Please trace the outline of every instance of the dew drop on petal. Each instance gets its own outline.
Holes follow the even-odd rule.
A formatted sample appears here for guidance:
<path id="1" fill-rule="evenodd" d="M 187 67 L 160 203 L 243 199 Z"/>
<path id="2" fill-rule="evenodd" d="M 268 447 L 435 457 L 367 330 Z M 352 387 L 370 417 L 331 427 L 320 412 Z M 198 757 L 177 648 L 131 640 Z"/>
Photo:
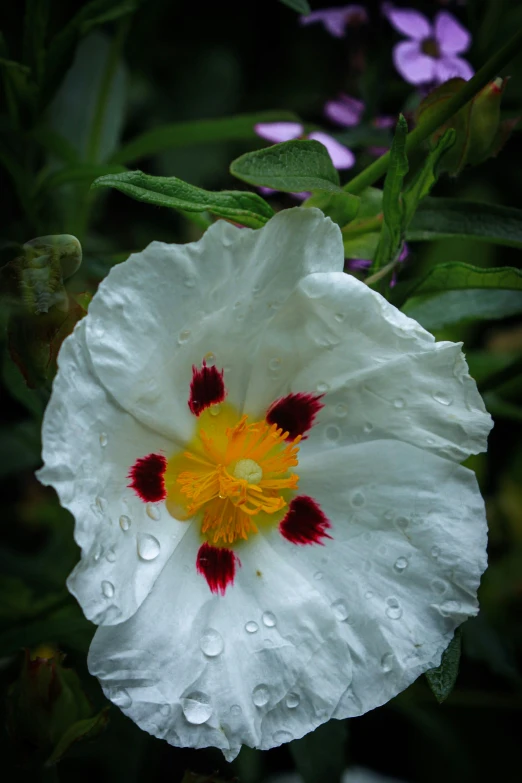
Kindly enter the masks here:
<path id="1" fill-rule="evenodd" d="M 209 406 L 209 407 L 208 411 L 211 416 L 215 417 L 219 415 L 221 411 L 221 407 L 219 403 Z"/>
<path id="2" fill-rule="evenodd" d="M 190 330 L 184 330 L 179 333 L 177 341 L 179 345 L 182 345 L 186 343 L 189 339 L 191 335 L 191 334 Z"/>
<path id="3" fill-rule="evenodd" d="M 344 321 L 346 317 L 347 316 L 343 313 L 336 313 L 334 317 L 337 322 L 340 323 Z"/>
<path id="4" fill-rule="evenodd" d="M 342 403 L 340 403 L 335 406 L 335 415 L 339 417 L 340 418 L 342 418 L 346 416 L 348 410 L 346 405 Z"/>
<path id="5" fill-rule="evenodd" d="M 394 570 L 399 573 L 401 573 L 405 571 L 405 570 L 408 566 L 408 560 L 404 557 L 399 557 L 395 562 L 394 566 Z"/>
<path id="6" fill-rule="evenodd" d="M 431 556 L 435 559 L 437 559 L 439 557 L 440 553 L 440 548 L 437 546 L 433 546 L 431 549 Z"/>
<path id="7" fill-rule="evenodd" d="M 338 441 L 341 435 L 341 430 L 335 425 L 328 425 L 325 429 L 325 434 L 327 441 L 334 442 Z"/>
<path id="8" fill-rule="evenodd" d="M 276 624 L 276 619 L 275 615 L 271 612 L 268 611 L 263 613 L 262 618 L 263 624 L 267 627 L 274 627 Z"/>
<path id="9" fill-rule="evenodd" d="M 461 605 L 459 602 L 452 600 L 447 600 L 442 603 L 439 608 L 441 614 L 446 617 L 453 615 L 457 615 L 461 613 Z"/>
<path id="10" fill-rule="evenodd" d="M 350 502 L 353 507 L 359 508 L 365 505 L 365 497 L 363 493 L 359 491 L 354 491 L 350 497 Z"/>
<path id="11" fill-rule="evenodd" d="M 188 288 L 192 288 L 196 285 L 196 281 L 194 277 L 186 277 L 184 281 L 184 285 Z"/>
<path id="12" fill-rule="evenodd" d="M 100 496 L 98 496 L 95 501 L 98 508 L 102 513 L 106 511 L 107 507 L 107 503 L 106 499 Z"/>
<path id="13" fill-rule="evenodd" d="M 181 699 L 181 705 L 185 718 L 189 723 L 197 725 L 205 723 L 212 716 L 212 708 L 208 696 L 202 692 L 196 691 Z"/>
<path id="14" fill-rule="evenodd" d="M 108 562 L 113 563 L 116 561 L 116 554 L 115 550 L 112 548 L 106 552 L 105 557 Z"/>
<path id="15" fill-rule="evenodd" d="M 286 695 L 286 706 L 290 709 L 294 709 L 299 706 L 300 702 L 300 697 L 297 693 L 291 692 Z"/>
<path id="16" fill-rule="evenodd" d="M 394 515 L 393 511 L 390 510 L 384 513 L 384 519 L 388 521 L 390 521 L 393 519 Z"/>
<path id="17" fill-rule="evenodd" d="M 131 520 L 128 516 L 124 515 L 123 515 L 119 517 L 119 522 L 121 529 L 125 532 L 126 532 L 130 529 L 131 525 Z"/>
<path id="18" fill-rule="evenodd" d="M 103 550 L 103 546 L 99 545 L 93 554 L 93 558 L 95 562 L 99 561 L 101 557 Z"/>
<path id="19" fill-rule="evenodd" d="M 323 578 L 323 573 L 322 571 L 318 571 L 314 573 L 313 578 L 318 581 L 322 580 Z"/>
<path id="20" fill-rule="evenodd" d="M 257 632 L 259 629 L 259 627 L 257 623 L 253 621 L 248 621 L 245 625 L 245 629 L 248 633 L 252 634 Z"/>
<path id="21" fill-rule="evenodd" d="M 208 352 L 204 357 L 204 362 L 205 360 L 207 366 L 210 367 L 214 366 L 216 363 L 216 357 L 214 353 L 210 352 Z"/>
<path id="22" fill-rule="evenodd" d="M 374 594 L 373 593 L 372 591 L 366 591 L 364 598 L 368 600 L 372 598 Z"/>
<path id="23" fill-rule="evenodd" d="M 366 422 L 363 427 L 363 431 L 368 434 L 372 432 L 374 428 L 372 423 L 368 422 Z"/>
<path id="24" fill-rule="evenodd" d="M 104 580 L 101 585 L 102 593 L 106 598 L 110 598 L 113 597 L 115 591 L 114 587 L 112 583 Z"/>
<path id="25" fill-rule="evenodd" d="M 381 661 L 381 668 L 384 673 L 387 673 L 391 671 L 393 667 L 393 663 L 394 659 L 392 653 L 387 653 L 382 656 Z"/>
<path id="26" fill-rule="evenodd" d="M 102 432 L 101 434 L 100 432 L 99 438 L 100 446 L 103 448 L 107 446 L 108 441 L 108 437 L 106 433 Z"/>
<path id="27" fill-rule="evenodd" d="M 268 363 L 268 367 L 271 371 L 276 372 L 280 369 L 282 364 L 282 360 L 277 357 L 273 357 L 275 358 L 270 359 Z"/>
<path id="28" fill-rule="evenodd" d="M 404 530 L 403 531 L 407 529 L 409 524 L 409 520 L 405 517 L 401 516 L 399 516 L 395 521 L 396 526 L 402 530 Z"/>
<path id="29" fill-rule="evenodd" d="M 167 717 L 171 714 L 171 709 L 170 705 L 164 704 L 159 707 L 159 711 L 160 713 L 163 717 Z"/>
<path id="30" fill-rule="evenodd" d="M 392 597 L 386 600 L 387 606 L 385 612 L 386 616 L 393 620 L 397 620 L 402 617 L 403 611 L 397 599 Z"/>
<path id="31" fill-rule="evenodd" d="M 401 409 L 405 407 L 405 400 L 402 398 L 396 398 L 393 402 L 393 406 L 397 409 Z"/>
<path id="32" fill-rule="evenodd" d="M 148 561 L 154 560 L 160 554 L 160 543 L 155 537 L 149 534 L 140 534 L 137 539 L 137 549 L 139 557 L 143 560 Z"/>
<path id="33" fill-rule="evenodd" d="M 265 706 L 268 702 L 270 697 L 270 693 L 268 688 L 265 684 L 261 684 L 254 688 L 252 695 L 253 702 L 255 706 L 260 707 Z"/>
<path id="34" fill-rule="evenodd" d="M 238 716 L 242 714 L 242 709 L 240 705 L 236 704 L 235 704 L 230 707 L 230 714 L 234 716 Z"/>
<path id="35" fill-rule="evenodd" d="M 110 695 L 109 696 L 110 700 L 119 707 L 123 709 L 129 708 L 132 704 L 132 699 L 130 695 L 126 689 L 116 689 L 109 691 Z"/>
<path id="36" fill-rule="evenodd" d="M 349 613 L 346 605 L 343 600 L 340 599 L 331 604 L 331 608 L 335 617 L 338 621 L 342 622 L 348 619 Z"/>
<path id="37" fill-rule="evenodd" d="M 287 731 L 282 730 L 274 733 L 273 740 L 276 745 L 287 743 L 293 740 L 293 735 Z"/>
<path id="38" fill-rule="evenodd" d="M 324 382 L 319 382 L 316 387 L 318 392 L 322 393 L 326 393 L 329 389 L 330 388 L 328 384 Z"/>
<path id="39" fill-rule="evenodd" d="M 450 396 L 443 392 L 439 391 L 433 393 L 433 399 L 440 404 L 446 406 L 450 406 L 453 400 Z"/>
<path id="40" fill-rule="evenodd" d="M 440 595 L 444 594 L 448 588 L 448 584 L 444 580 L 438 579 L 433 579 L 431 583 L 431 587 L 434 592 Z"/>
<path id="41" fill-rule="evenodd" d="M 200 640 L 200 648 L 205 655 L 209 657 L 215 657 L 221 654 L 224 648 L 224 641 L 220 634 L 216 630 L 209 628 L 202 636 Z"/>
<path id="42" fill-rule="evenodd" d="M 157 521 L 160 519 L 161 515 L 160 507 L 157 505 L 147 504 L 146 508 L 146 512 L 150 519 Z"/>

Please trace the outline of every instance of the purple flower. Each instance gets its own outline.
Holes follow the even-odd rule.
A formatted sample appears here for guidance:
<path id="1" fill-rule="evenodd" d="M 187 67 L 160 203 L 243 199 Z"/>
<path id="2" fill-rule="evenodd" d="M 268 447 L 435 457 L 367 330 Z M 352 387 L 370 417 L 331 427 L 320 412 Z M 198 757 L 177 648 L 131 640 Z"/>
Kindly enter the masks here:
<path id="1" fill-rule="evenodd" d="M 338 99 L 328 101 L 325 106 L 324 111 L 325 115 L 333 122 L 346 127 L 352 127 L 358 125 L 361 119 L 365 107 L 363 102 L 345 94 L 340 94 Z M 395 125 L 396 121 L 394 117 L 383 115 L 372 119 L 371 124 L 375 127 L 381 129 L 391 128 Z M 388 147 L 369 147 L 368 150 L 371 154 L 378 156 L 387 151 Z"/>
<path id="2" fill-rule="evenodd" d="M 340 38 L 344 37 L 346 33 L 346 27 L 350 25 L 359 25 L 368 22 L 368 15 L 366 9 L 361 5 L 348 5 L 343 7 L 326 9 L 315 11 L 305 16 L 300 16 L 299 20 L 301 25 L 305 25 L 312 24 L 316 22 L 322 22 L 327 30 L 332 36 Z"/>
<path id="3" fill-rule="evenodd" d="M 394 46 L 393 58 L 396 69 L 407 82 L 416 85 L 433 83 L 440 84 L 455 76 L 468 80 L 473 76 L 474 70 L 467 61 L 458 56 L 469 49 L 471 41 L 471 35 L 452 14 L 446 11 L 437 12 L 433 25 L 422 13 L 415 10 L 402 8 L 395 8 L 389 3 L 383 3 L 382 11 L 393 27 L 408 39 Z"/>
<path id="4" fill-rule="evenodd" d="M 355 158 L 352 152 L 346 147 L 324 132 L 318 131 L 314 131 L 305 135 L 303 126 L 299 123 L 291 122 L 274 122 L 270 123 L 258 123 L 253 127 L 257 135 L 274 143 L 282 142 L 300 138 L 305 138 L 318 141 L 325 146 L 332 160 L 334 166 L 338 169 L 346 169 L 351 168 L 354 164 Z"/>
<path id="5" fill-rule="evenodd" d="M 350 271 L 365 271 L 369 269 L 373 262 L 371 260 L 359 258 L 354 258 L 345 260 L 345 270 Z M 397 259 L 398 263 L 403 263 L 409 255 L 409 249 L 406 243 L 403 243 L 401 251 Z M 390 287 L 395 287 L 397 280 L 397 269 L 394 269 L 390 282 Z"/>

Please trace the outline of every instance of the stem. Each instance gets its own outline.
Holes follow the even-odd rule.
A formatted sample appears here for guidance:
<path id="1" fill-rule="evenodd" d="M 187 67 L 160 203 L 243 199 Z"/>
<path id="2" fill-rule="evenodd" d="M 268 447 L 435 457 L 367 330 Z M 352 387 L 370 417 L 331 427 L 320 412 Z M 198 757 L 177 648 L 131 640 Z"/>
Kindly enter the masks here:
<path id="1" fill-rule="evenodd" d="M 464 106 L 487 84 L 498 75 L 498 72 L 518 54 L 522 48 L 522 29 L 512 37 L 510 41 L 488 60 L 470 80 L 464 84 L 460 90 L 436 110 L 430 112 L 430 117 L 408 134 L 406 142 L 406 153 L 410 152 L 417 147 L 428 137 Z M 385 175 L 388 169 L 391 154 L 387 152 L 361 172 L 344 186 L 344 190 L 351 193 L 358 193 Z"/>

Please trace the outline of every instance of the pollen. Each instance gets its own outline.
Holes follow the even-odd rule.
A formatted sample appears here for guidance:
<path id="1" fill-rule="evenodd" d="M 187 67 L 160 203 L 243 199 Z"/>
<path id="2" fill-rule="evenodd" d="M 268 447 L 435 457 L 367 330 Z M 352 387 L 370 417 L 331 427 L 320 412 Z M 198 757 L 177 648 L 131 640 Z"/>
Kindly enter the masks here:
<path id="1" fill-rule="evenodd" d="M 175 518 L 183 520 L 200 516 L 202 536 L 213 546 L 229 546 L 254 534 L 264 525 L 279 525 L 298 486 L 298 475 L 291 470 L 298 465 L 299 437 L 288 443 L 288 431 L 264 420 L 251 421 L 247 415 L 240 416 L 229 403 L 209 407 L 199 416 L 195 435 L 184 451 L 176 454 L 169 460 L 165 474 L 165 484 L 167 492 L 166 507 Z"/>

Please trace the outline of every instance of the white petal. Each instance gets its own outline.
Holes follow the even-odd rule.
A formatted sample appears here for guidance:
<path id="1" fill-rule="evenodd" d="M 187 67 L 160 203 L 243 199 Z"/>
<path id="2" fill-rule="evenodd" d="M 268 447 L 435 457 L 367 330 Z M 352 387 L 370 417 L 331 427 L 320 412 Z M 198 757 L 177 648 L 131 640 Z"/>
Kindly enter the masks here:
<path id="1" fill-rule="evenodd" d="M 88 619 L 98 623 L 118 623 L 130 617 L 148 594 L 158 575 L 187 526 L 171 518 L 160 503 L 148 508 L 127 486 L 129 469 L 137 458 L 152 452 L 172 453 L 173 444 L 163 437 L 146 429 L 115 403 L 104 390 L 93 372 L 85 345 L 85 319 L 64 343 L 59 355 L 59 371 L 54 382 L 52 397 L 45 414 L 42 433 L 44 466 L 38 474 L 41 483 L 54 485 L 61 502 L 75 517 L 75 538 L 82 550 L 82 559 L 69 578 L 68 587 L 80 603 Z M 148 559 L 138 556 L 140 551 Z"/>
<path id="2" fill-rule="evenodd" d="M 469 376 L 460 345 L 447 342 L 435 343 L 432 335 L 388 303 L 385 299 L 352 276 L 332 273 L 311 275 L 303 279 L 291 298 L 265 331 L 246 396 L 245 409 L 260 416 L 274 400 L 291 392 L 310 392 L 327 393 L 316 424 L 301 445 L 300 462 L 321 451 L 369 440 L 390 438 L 407 442 L 455 461 L 461 461 L 471 454 L 484 450 L 491 423 L 475 384 Z"/>
<path id="3" fill-rule="evenodd" d="M 199 242 L 183 245 L 150 244 L 146 250 L 113 268 L 91 303 L 87 319 L 87 343 L 95 370 L 102 383 L 122 407 L 148 426 L 175 439 L 187 440 L 192 433 L 193 421 L 187 403 L 193 364 L 199 364 L 207 353 L 214 354 L 217 366 L 225 369 L 225 382 L 233 391 L 232 401 L 241 404 L 250 364 L 255 361 L 255 347 L 261 330 L 286 300 L 301 278 L 310 272 L 341 271 L 344 258 L 340 229 L 318 210 L 296 208 L 280 212 L 261 230 L 238 229 L 220 220 L 213 225 Z"/>
<path id="4" fill-rule="evenodd" d="M 105 693 L 145 730 L 176 745 L 195 747 L 220 747 L 229 761 L 238 754 L 241 743 L 266 749 L 302 735 L 329 719 L 350 679 L 352 663 L 345 641 L 339 637 L 337 623 L 310 574 L 301 575 L 295 571 L 293 558 L 281 557 L 261 535 L 237 551 L 242 565 L 224 597 L 212 596 L 204 579 L 195 573 L 194 562 L 201 539 L 194 530 L 185 537 L 155 585 L 153 592 L 132 619 L 121 625 L 97 630 L 89 656 L 89 670 L 99 678 Z M 206 648 L 209 633 L 214 640 L 220 636 L 223 643 Z M 188 702 L 183 701 L 193 694 L 201 694 Z"/>

